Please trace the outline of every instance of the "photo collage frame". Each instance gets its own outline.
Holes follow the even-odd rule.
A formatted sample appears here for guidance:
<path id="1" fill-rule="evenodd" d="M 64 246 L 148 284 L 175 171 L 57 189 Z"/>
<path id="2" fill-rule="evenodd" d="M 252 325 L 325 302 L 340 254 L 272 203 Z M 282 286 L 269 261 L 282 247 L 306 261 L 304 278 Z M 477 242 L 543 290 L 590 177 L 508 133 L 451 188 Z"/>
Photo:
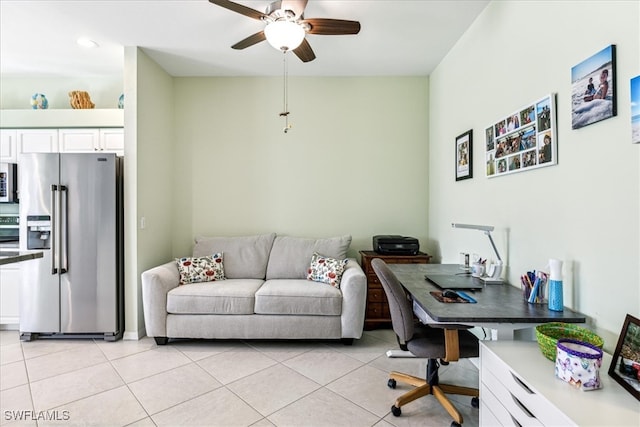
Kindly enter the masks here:
<path id="1" fill-rule="evenodd" d="M 557 164 L 557 142 L 555 94 L 550 94 L 501 118 L 485 130 L 486 164 L 486 176 L 490 178 L 498 176 L 540 168 Z"/>

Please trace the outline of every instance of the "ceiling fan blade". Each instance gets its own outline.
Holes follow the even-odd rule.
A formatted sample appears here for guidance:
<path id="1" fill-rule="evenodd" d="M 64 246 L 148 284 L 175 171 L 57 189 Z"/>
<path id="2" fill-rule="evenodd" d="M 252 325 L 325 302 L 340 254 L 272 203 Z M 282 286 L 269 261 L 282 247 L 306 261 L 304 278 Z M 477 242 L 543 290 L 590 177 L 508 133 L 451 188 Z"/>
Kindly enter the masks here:
<path id="1" fill-rule="evenodd" d="M 358 34 L 361 28 L 360 23 L 357 21 L 319 18 L 303 19 L 302 24 L 309 24 L 310 28 L 308 32 L 309 34 L 324 35 L 337 35 Z"/>
<path id="2" fill-rule="evenodd" d="M 267 17 L 265 14 L 256 10 L 240 4 L 227 0 L 208 0 L 213 4 L 217 5 L 230 10 L 246 16 L 257 20 L 261 20 Z"/>
<path id="3" fill-rule="evenodd" d="M 267 39 L 265 35 L 263 30 L 259 32 L 254 34 L 248 37 L 233 45 L 232 48 L 238 50 L 244 49 Z"/>
<path id="4" fill-rule="evenodd" d="M 308 62 L 313 61 L 316 57 L 310 45 L 305 38 L 300 45 L 300 46 L 293 50 L 294 54 L 303 62 Z"/>
<path id="5" fill-rule="evenodd" d="M 285 10 L 290 10 L 294 12 L 296 17 L 298 18 L 302 17 L 307 4 L 309 0 L 282 0 L 280 7 Z"/>

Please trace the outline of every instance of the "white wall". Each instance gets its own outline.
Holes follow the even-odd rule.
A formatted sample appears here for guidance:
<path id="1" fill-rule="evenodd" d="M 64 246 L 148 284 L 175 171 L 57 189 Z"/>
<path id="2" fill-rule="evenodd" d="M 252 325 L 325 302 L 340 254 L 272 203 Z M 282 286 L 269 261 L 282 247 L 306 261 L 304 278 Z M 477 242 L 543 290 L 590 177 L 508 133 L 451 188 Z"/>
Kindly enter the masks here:
<path id="1" fill-rule="evenodd" d="M 565 260 L 565 304 L 586 314 L 604 337 L 608 348 L 613 348 L 626 313 L 640 315 L 640 175 L 640 145 L 631 145 L 629 80 L 640 73 L 640 3 L 628 1 L 555 2 L 494 1 L 485 10 L 430 77 L 430 150 L 429 221 L 430 251 L 438 254 L 443 262 L 457 263 L 461 250 L 492 256 L 487 238 L 480 232 L 451 229 L 451 221 L 495 225 L 498 248 L 508 259 L 508 280 L 519 285 L 519 275 L 530 269 L 544 269 L 549 257 Z M 557 93 L 558 143 L 558 165 L 489 179 L 484 176 L 484 129 L 498 119 L 550 93 Z M 577 130 L 571 130 L 571 68 L 610 44 L 617 45 L 617 88 L 618 116 Z M 453 179 L 454 137 L 469 129 L 474 129 L 474 179 L 457 182 Z"/>
<path id="2" fill-rule="evenodd" d="M 359 249 L 371 249 L 371 237 L 375 234 L 404 234 L 426 239 L 428 170 L 427 163 L 428 78 L 423 77 L 391 77 L 387 78 L 291 78 L 289 86 L 290 121 L 294 126 L 286 135 L 283 131 L 284 119 L 278 115 L 282 110 L 282 78 L 175 78 L 175 150 L 174 257 L 191 253 L 192 238 L 197 235 L 241 235 L 270 232 L 296 236 L 323 237 L 350 234 L 354 237 L 349 255 L 356 257 Z"/>

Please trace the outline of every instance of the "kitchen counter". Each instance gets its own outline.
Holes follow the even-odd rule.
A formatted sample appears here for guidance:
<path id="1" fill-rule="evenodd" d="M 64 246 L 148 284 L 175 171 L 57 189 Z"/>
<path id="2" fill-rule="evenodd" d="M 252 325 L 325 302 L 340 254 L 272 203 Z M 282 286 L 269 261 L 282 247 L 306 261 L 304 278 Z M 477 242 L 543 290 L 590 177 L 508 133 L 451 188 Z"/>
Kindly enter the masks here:
<path id="1" fill-rule="evenodd" d="M 20 251 L 13 249 L 6 249 L 2 248 L 4 249 L 0 249 L 0 265 L 4 265 L 14 263 L 35 259 L 43 257 L 43 252 L 39 251 Z"/>

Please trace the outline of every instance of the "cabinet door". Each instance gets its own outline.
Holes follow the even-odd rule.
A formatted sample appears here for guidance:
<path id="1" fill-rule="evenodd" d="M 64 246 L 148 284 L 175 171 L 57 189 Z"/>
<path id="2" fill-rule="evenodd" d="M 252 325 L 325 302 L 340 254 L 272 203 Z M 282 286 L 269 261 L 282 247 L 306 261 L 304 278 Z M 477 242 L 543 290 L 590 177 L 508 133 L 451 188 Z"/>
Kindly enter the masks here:
<path id="1" fill-rule="evenodd" d="M 22 153 L 43 153 L 58 152 L 58 129 L 25 129 L 16 131 L 17 151 L 18 155 Z"/>
<path id="2" fill-rule="evenodd" d="M 19 300 L 20 280 L 21 276 L 19 267 L 9 266 L 3 266 L 0 270 L 0 324 L 19 324 Z"/>
<path id="3" fill-rule="evenodd" d="M 100 134 L 98 129 L 88 128 L 84 129 L 59 129 L 59 146 L 60 152 L 72 152 L 76 153 L 89 152 L 94 152 L 100 150 Z"/>
<path id="4" fill-rule="evenodd" d="M 16 131 L 12 129 L 2 129 L 0 132 L 0 162 L 17 163 L 17 158 Z"/>
<path id="5" fill-rule="evenodd" d="M 100 148 L 106 152 L 114 152 L 120 155 L 124 155 L 124 132 L 123 128 L 104 128 L 100 130 Z"/>

